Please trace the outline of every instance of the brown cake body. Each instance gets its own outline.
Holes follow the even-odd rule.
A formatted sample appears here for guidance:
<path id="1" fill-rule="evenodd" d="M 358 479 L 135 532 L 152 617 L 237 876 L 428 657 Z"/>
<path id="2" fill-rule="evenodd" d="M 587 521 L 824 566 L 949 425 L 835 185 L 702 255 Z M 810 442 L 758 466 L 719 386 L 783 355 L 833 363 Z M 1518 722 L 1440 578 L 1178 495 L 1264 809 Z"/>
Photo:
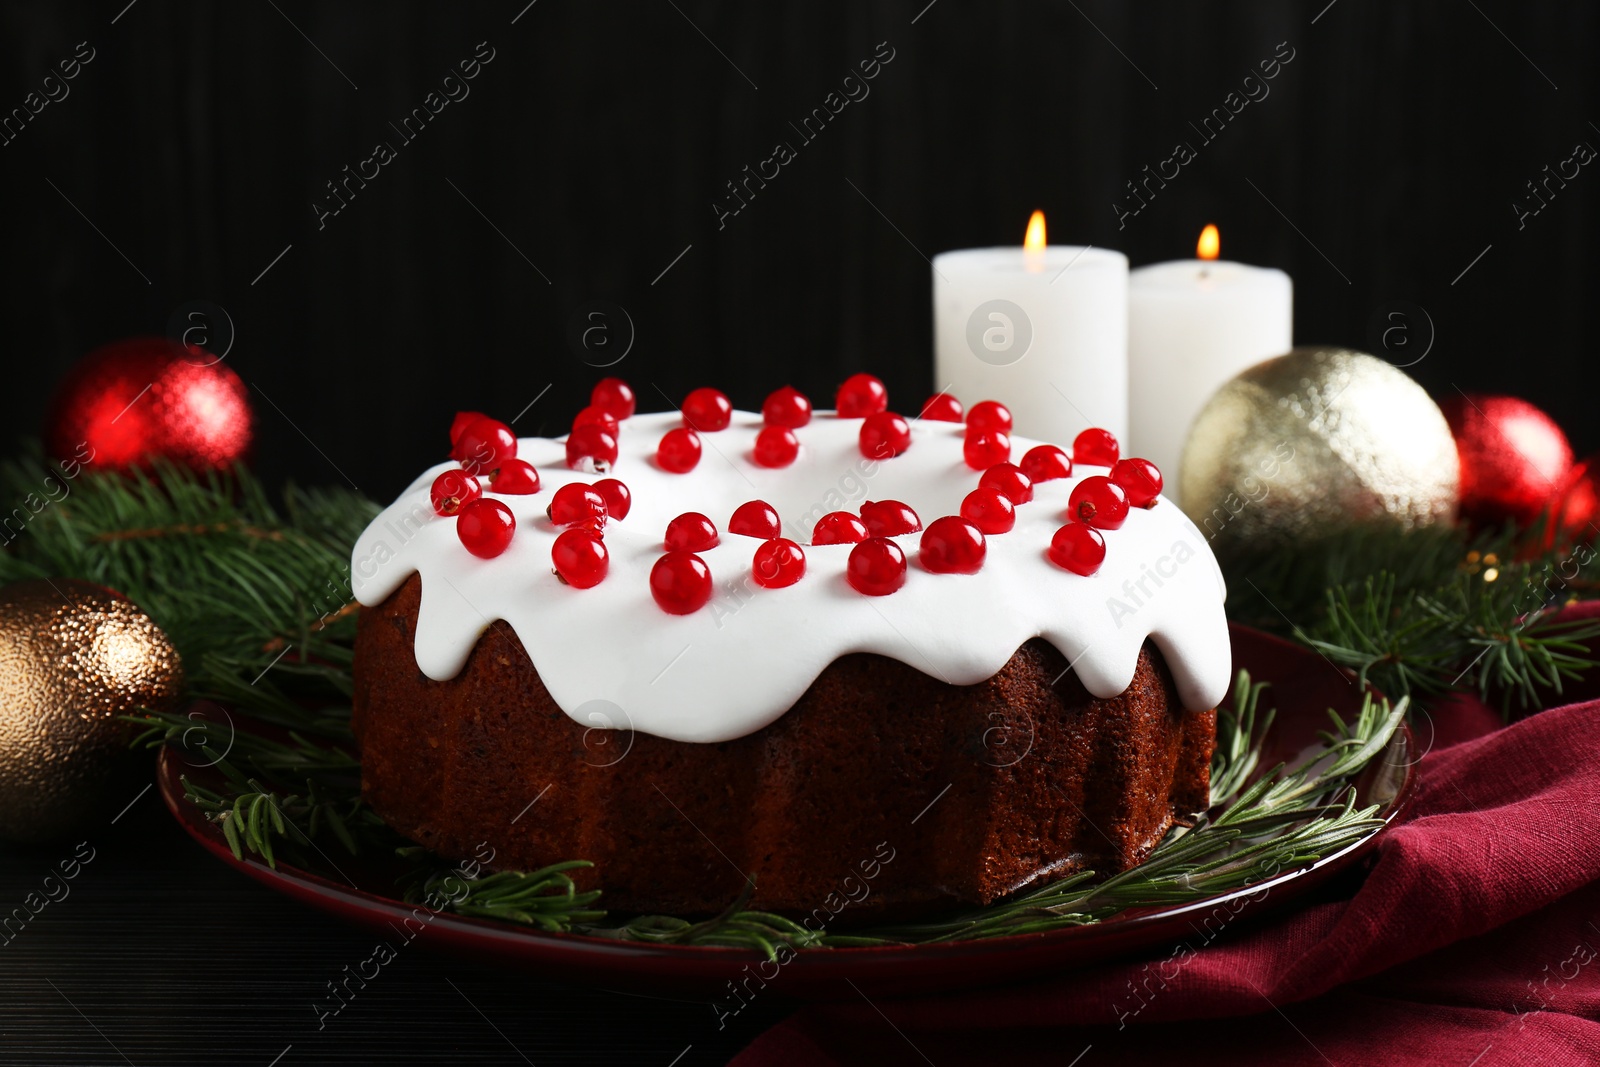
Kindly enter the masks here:
<path id="1" fill-rule="evenodd" d="M 607 909 L 689 915 L 721 911 L 753 878 L 753 907 L 844 922 L 991 901 L 1032 882 L 1087 868 L 1109 873 L 1139 862 L 1173 823 L 1207 806 L 1215 713 L 1183 711 L 1166 666 L 1147 642 L 1128 690 L 1105 701 L 1088 695 L 1057 649 L 1038 639 L 1023 645 L 997 675 L 975 686 L 953 686 L 877 654 L 848 654 L 827 667 L 790 711 L 754 734 L 723 743 L 697 744 L 594 728 L 574 721 L 551 699 L 513 630 L 499 622 L 485 632 L 456 678 L 434 682 L 418 671 L 412 650 L 421 581 L 414 575 L 382 605 L 362 611 L 355 661 L 355 730 L 361 746 L 365 799 L 395 829 L 450 858 L 468 858 L 491 846 L 498 868 L 529 870 L 567 859 L 591 859 L 595 868 L 572 872 L 584 888 L 602 888 Z"/>

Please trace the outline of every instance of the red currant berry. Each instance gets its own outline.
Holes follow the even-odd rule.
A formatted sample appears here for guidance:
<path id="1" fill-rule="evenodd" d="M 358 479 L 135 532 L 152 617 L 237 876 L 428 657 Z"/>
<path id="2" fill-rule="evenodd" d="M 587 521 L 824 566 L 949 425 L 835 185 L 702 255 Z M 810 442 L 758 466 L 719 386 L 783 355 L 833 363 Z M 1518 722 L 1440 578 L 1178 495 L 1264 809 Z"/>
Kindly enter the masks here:
<path id="1" fill-rule="evenodd" d="M 905 583 L 907 567 L 904 553 L 895 542 L 886 538 L 872 537 L 857 544 L 852 548 L 847 564 L 847 579 L 850 585 L 859 592 L 871 596 L 889 595 L 898 589 Z"/>
<path id="2" fill-rule="evenodd" d="M 1075 463 L 1106 467 L 1112 467 L 1118 460 L 1120 453 L 1120 446 L 1115 436 L 1107 430 L 1096 428 L 1083 430 L 1074 440 L 1073 449 L 1073 459 Z"/>
<path id="3" fill-rule="evenodd" d="M 803 548 L 793 541 L 783 538 L 774 538 L 764 542 L 756 549 L 752 563 L 752 576 L 756 583 L 766 588 L 783 588 L 794 584 L 804 575 L 806 563 Z"/>
<path id="4" fill-rule="evenodd" d="M 685 473 L 693 469 L 701 459 L 702 447 L 698 434 L 688 428 L 679 428 L 668 431 L 662 438 L 657 448 L 657 462 L 665 470 L 675 473 Z"/>
<path id="5" fill-rule="evenodd" d="M 604 500 L 608 518 L 620 521 L 626 517 L 631 508 L 631 493 L 626 484 L 616 479 L 607 478 L 595 482 L 592 487 Z"/>
<path id="6" fill-rule="evenodd" d="M 986 539 L 983 531 L 973 522 L 959 516 L 943 516 L 930 523 L 921 540 L 919 559 L 925 569 L 934 573 L 951 573 L 972 574 L 981 569 L 986 555 Z"/>
<path id="7" fill-rule="evenodd" d="M 557 488 L 547 509 L 547 516 L 554 525 L 562 527 L 593 521 L 603 525 L 608 517 L 608 511 L 605 499 L 595 488 L 583 483 L 570 483 Z"/>
<path id="8" fill-rule="evenodd" d="M 770 504 L 761 500 L 751 500 L 739 506 L 730 517 L 727 528 L 729 533 L 759 538 L 764 540 L 778 537 L 781 531 L 781 525 L 778 513 Z"/>
<path id="9" fill-rule="evenodd" d="M 718 531 L 711 519 L 703 514 L 689 511 L 669 521 L 664 537 L 665 547 L 670 551 L 701 552 L 716 546 L 720 540 Z"/>
<path id="10" fill-rule="evenodd" d="M 1122 526 L 1128 514 L 1128 500 L 1123 488 L 1104 476 L 1092 476 L 1083 479 L 1073 489 L 1069 497 L 1068 517 L 1101 530 L 1113 530 Z"/>
<path id="11" fill-rule="evenodd" d="M 1013 418 L 1009 409 L 997 401 L 985 400 L 973 405 L 966 417 L 967 433 L 990 431 L 1011 434 L 1013 427 Z"/>
<path id="12" fill-rule="evenodd" d="M 863 418 L 871 414 L 887 410 L 888 401 L 887 390 L 881 380 L 869 374 L 858 373 L 847 379 L 837 391 L 835 404 L 838 416 L 846 418 Z"/>
<path id="13" fill-rule="evenodd" d="M 961 403 L 954 396 L 941 392 L 931 395 L 923 406 L 919 417 L 924 420 L 953 422 L 960 423 L 963 419 L 963 411 Z"/>
<path id="14" fill-rule="evenodd" d="M 909 425 L 903 417 L 893 412 L 884 411 L 871 414 L 864 419 L 859 434 L 859 449 L 869 459 L 884 460 L 903 454 L 911 445 L 911 434 Z"/>
<path id="15" fill-rule="evenodd" d="M 538 492 L 540 488 L 540 479 L 536 469 L 528 461 L 518 458 L 513 458 L 504 462 L 502 466 L 489 475 L 489 485 L 492 491 L 506 495 L 530 495 Z"/>
<path id="16" fill-rule="evenodd" d="M 575 430 L 582 426 L 589 425 L 598 426 L 613 437 L 617 436 L 619 432 L 619 423 L 615 417 L 600 407 L 591 404 L 578 412 L 573 421 L 572 429 Z"/>
<path id="17" fill-rule="evenodd" d="M 1130 505 L 1142 508 L 1153 507 L 1163 488 L 1163 477 L 1154 463 L 1142 458 L 1119 459 L 1113 466 L 1110 475 L 1111 480 L 1124 489 Z"/>
<path id="18" fill-rule="evenodd" d="M 1096 572 L 1102 564 L 1106 552 L 1104 539 L 1098 530 L 1079 522 L 1070 522 L 1058 529 L 1052 539 L 1048 554 L 1049 559 L 1057 565 L 1076 574 L 1087 576 Z"/>
<path id="19" fill-rule="evenodd" d="M 1015 525 L 1015 508 L 1009 499 L 998 488 L 980 487 L 967 494 L 961 505 L 961 516 L 975 524 L 984 534 L 993 535 L 1009 532 Z"/>
<path id="20" fill-rule="evenodd" d="M 590 404 L 608 413 L 618 420 L 625 419 L 633 415 L 636 409 L 636 398 L 634 392 L 626 382 L 618 378 L 608 377 L 597 383 L 591 393 Z"/>
<path id="21" fill-rule="evenodd" d="M 860 509 L 861 518 L 869 534 L 876 537 L 889 537 L 917 532 L 922 529 L 920 518 L 912 508 L 899 501 L 888 500 L 878 502 L 868 501 L 863 503 Z"/>
<path id="22" fill-rule="evenodd" d="M 793 463 L 798 456 L 799 442 L 793 431 L 782 426 L 770 425 L 763 428 L 757 435 L 752 454 L 754 461 L 762 467 L 775 468 L 785 467 Z"/>
<path id="23" fill-rule="evenodd" d="M 486 473 L 502 465 L 505 460 L 516 457 L 518 441 L 508 425 L 487 417 L 479 417 L 463 426 L 452 450 L 451 457 L 459 462 L 470 474 Z"/>
<path id="24" fill-rule="evenodd" d="M 509 546 L 515 529 L 515 518 L 510 508 L 500 501 L 481 497 L 461 507 L 457 521 L 457 534 L 462 543 L 473 555 L 486 559 L 498 556 Z"/>
<path id="25" fill-rule="evenodd" d="M 1011 449 L 1009 435 L 998 431 L 967 432 L 964 443 L 963 454 L 966 465 L 977 470 L 986 470 L 997 463 L 1009 462 Z"/>
<path id="26" fill-rule="evenodd" d="M 1031 448 L 1022 458 L 1020 467 L 1030 480 L 1035 483 L 1069 477 L 1072 470 L 1072 461 L 1062 449 L 1055 445 L 1043 444 Z"/>
<path id="27" fill-rule="evenodd" d="M 1019 466 L 1009 463 L 1001 463 L 991 467 L 982 474 L 979 483 L 980 487 L 987 487 L 997 489 L 1015 506 L 1031 501 L 1034 496 L 1032 481 Z"/>
<path id="28" fill-rule="evenodd" d="M 726 429 L 731 420 L 732 404 L 728 397 L 720 391 L 710 387 L 702 387 L 691 391 L 683 402 L 682 411 L 685 426 L 699 432 L 712 432 Z"/>
<path id="29" fill-rule="evenodd" d="M 462 470 L 453 469 L 442 472 L 432 483 L 430 494 L 432 505 L 437 514 L 444 516 L 455 515 L 464 505 L 480 498 L 482 490 L 478 479 Z"/>
<path id="30" fill-rule="evenodd" d="M 452 420 L 449 436 L 453 453 L 462 433 L 468 425 L 480 419 L 488 418 L 482 412 L 472 411 L 458 411 Z"/>
<path id="31" fill-rule="evenodd" d="M 699 556 L 687 551 L 669 551 L 656 561 L 650 575 L 650 587 L 653 598 L 664 611 L 677 615 L 687 615 L 702 608 L 711 599 L 713 584 L 709 568 Z"/>
<path id="32" fill-rule="evenodd" d="M 837 544 L 858 543 L 866 539 L 869 535 L 867 528 L 856 515 L 843 511 L 825 514 L 814 526 L 811 542 L 812 546 Z"/>
<path id="33" fill-rule="evenodd" d="M 612 469 L 617 459 L 618 445 L 616 437 L 595 425 L 585 425 L 575 429 L 569 434 L 566 444 L 566 460 L 569 468 L 588 472 L 605 473 Z"/>
<path id="34" fill-rule="evenodd" d="M 601 537 L 589 529 L 571 528 L 558 535 L 552 547 L 552 560 L 555 573 L 565 584 L 582 589 L 591 588 L 605 578 L 609 565 L 609 555 Z"/>
<path id="35" fill-rule="evenodd" d="M 768 426 L 795 429 L 806 425 L 812 417 L 812 404 L 806 396 L 790 386 L 786 386 L 771 393 L 762 404 L 763 422 Z"/>

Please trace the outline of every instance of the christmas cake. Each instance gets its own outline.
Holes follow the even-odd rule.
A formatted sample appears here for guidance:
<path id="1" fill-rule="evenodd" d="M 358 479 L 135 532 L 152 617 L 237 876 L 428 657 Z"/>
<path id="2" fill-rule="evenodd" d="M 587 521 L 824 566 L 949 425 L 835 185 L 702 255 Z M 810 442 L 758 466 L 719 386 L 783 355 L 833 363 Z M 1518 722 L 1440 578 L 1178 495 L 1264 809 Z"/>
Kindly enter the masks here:
<path id="1" fill-rule="evenodd" d="M 892 413 L 878 380 L 859 374 L 840 387 L 834 411 L 817 411 L 794 389 L 777 390 L 758 413 L 737 412 L 717 390 L 695 389 L 677 411 L 640 415 L 624 382 L 602 381 L 566 439 L 523 438 L 484 414 L 461 413 L 451 428 L 451 459 L 422 474 L 364 533 L 353 552 L 353 588 L 363 607 L 355 656 L 355 719 L 366 800 L 392 827 L 452 859 L 494 850 L 496 867 L 529 870 L 572 858 L 595 863 L 572 873 L 612 911 L 717 913 L 753 884 L 752 906 L 807 917 L 808 926 L 993 901 L 1030 884 L 1089 868 L 1108 873 L 1138 863 L 1172 826 L 1207 806 L 1215 711 L 1231 675 L 1221 575 L 1199 530 L 1160 493 L 1162 475 L 1144 460 L 1122 458 L 1111 434 L 1087 429 L 1067 449 L 1014 436 L 1004 406 L 934 396 L 911 418 Z"/>

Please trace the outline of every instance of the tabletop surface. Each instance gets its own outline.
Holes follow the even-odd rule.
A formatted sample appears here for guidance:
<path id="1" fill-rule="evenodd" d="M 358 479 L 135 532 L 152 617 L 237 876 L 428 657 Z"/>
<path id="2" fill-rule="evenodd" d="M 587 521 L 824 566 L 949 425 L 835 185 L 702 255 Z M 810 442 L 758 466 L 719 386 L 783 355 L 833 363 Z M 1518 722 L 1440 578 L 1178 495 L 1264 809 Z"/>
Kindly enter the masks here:
<path id="1" fill-rule="evenodd" d="M 274 893 L 214 859 L 186 836 L 151 788 L 117 820 L 65 843 L 25 848 L 0 844 L 0 915 L 21 907 L 63 860 L 94 853 L 74 878 L 20 928 L 0 937 L 0 1066 L 193 1064 L 298 1067 L 326 1064 L 439 1064 L 469 1055 L 479 1064 L 630 1063 L 666 1067 L 725 1063 L 737 1050 L 793 1009 L 792 1003 L 754 1001 L 722 1028 L 711 1005 L 704 1000 L 646 997 L 584 987 L 431 951 L 424 932 L 337 1014 L 320 1023 L 315 1005 L 327 1006 L 328 984 L 371 955 L 373 936 Z"/>

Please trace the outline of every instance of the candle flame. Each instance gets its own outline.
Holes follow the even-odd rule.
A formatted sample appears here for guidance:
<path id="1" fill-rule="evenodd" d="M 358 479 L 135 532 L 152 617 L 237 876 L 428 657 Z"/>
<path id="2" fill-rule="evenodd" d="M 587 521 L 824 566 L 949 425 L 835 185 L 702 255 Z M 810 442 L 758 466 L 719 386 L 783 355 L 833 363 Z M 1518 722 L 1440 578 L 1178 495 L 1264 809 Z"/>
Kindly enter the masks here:
<path id="1" fill-rule="evenodd" d="M 1034 210 L 1027 225 L 1023 248 L 1028 252 L 1042 252 L 1046 247 L 1046 226 L 1044 213 L 1040 210 Z"/>
<path id="2" fill-rule="evenodd" d="M 1197 257 L 1202 260 L 1212 261 L 1218 258 L 1220 250 L 1220 234 L 1217 226 L 1213 224 L 1206 224 L 1197 242 Z"/>

